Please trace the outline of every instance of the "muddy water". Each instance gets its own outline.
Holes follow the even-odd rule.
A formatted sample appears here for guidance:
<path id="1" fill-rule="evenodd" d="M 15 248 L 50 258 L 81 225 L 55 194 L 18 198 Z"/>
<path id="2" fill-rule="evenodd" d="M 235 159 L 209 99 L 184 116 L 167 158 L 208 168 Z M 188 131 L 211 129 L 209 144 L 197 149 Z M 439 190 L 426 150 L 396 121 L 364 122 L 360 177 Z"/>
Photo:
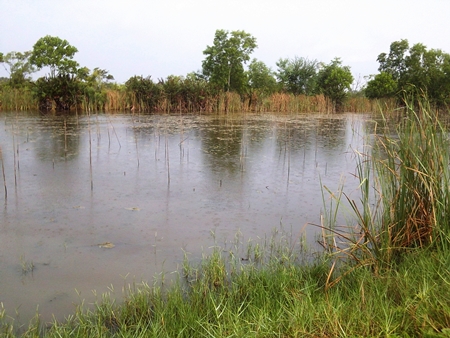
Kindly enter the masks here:
<path id="1" fill-rule="evenodd" d="M 357 184 L 352 176 L 355 166 L 353 149 L 360 147 L 368 122 L 368 115 L 304 115 L 286 116 L 264 115 L 194 116 L 122 115 L 62 116 L 16 113 L 3 113 L 0 118 L 0 144 L 2 149 L 7 195 L 0 177 L 0 299 L 10 316 L 23 322 L 32 317 L 38 307 L 43 321 L 51 320 L 53 314 L 58 320 L 71 313 L 83 298 L 91 304 L 105 291 L 120 296 L 123 285 L 144 280 L 151 281 L 156 273 L 175 271 L 182 262 L 185 251 L 193 260 L 201 256 L 202 252 L 216 242 L 225 246 L 238 235 L 242 243 L 264 237 L 280 226 L 297 235 L 302 230 L 310 243 L 315 243 L 317 228 L 303 225 L 309 222 L 318 223 L 323 207 L 320 180 L 332 191 L 337 190 L 342 179 L 346 180 L 346 191 L 351 195 Z"/>

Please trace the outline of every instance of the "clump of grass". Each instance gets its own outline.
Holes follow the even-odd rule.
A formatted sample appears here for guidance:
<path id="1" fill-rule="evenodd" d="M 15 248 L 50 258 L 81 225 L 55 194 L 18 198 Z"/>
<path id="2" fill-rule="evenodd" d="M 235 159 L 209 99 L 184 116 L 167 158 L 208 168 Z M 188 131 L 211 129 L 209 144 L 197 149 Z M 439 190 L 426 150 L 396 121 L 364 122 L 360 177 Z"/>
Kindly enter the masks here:
<path id="1" fill-rule="evenodd" d="M 380 137 L 375 154 L 379 159 L 376 164 L 379 176 L 384 209 L 383 225 L 384 229 L 382 239 L 384 247 L 393 247 L 392 255 L 411 247 L 423 247 L 429 245 L 439 245 L 444 249 L 448 249 L 448 235 L 450 231 L 450 216 L 448 212 L 450 204 L 449 148 L 450 144 L 447 131 L 440 119 L 437 111 L 432 110 L 428 102 L 422 101 L 416 109 L 411 104 L 406 106 L 406 114 L 398 129 L 398 138 L 386 137 Z"/>
<path id="2" fill-rule="evenodd" d="M 386 114 L 383 115 L 384 123 L 381 134 L 376 135 L 373 144 L 368 146 L 361 152 L 357 152 L 357 170 L 356 175 L 360 181 L 360 200 L 355 201 L 344 194 L 346 200 L 356 216 L 357 226 L 350 232 L 337 231 L 331 223 L 323 227 L 330 229 L 334 243 L 338 237 L 344 245 L 331 245 L 335 256 L 344 257 L 355 263 L 354 267 L 369 266 L 376 274 L 382 269 L 390 269 L 402 259 L 405 253 L 415 249 L 431 248 L 448 252 L 449 247 L 450 217 L 448 211 L 450 207 L 450 177 L 449 173 L 450 153 L 450 144 L 447 131 L 437 111 L 433 110 L 425 99 L 415 105 L 407 103 L 401 114 L 400 123 L 393 129 Z M 334 199 L 338 205 L 342 204 L 342 195 L 335 195 Z M 341 274 L 335 281 L 339 281 Z"/>
<path id="3" fill-rule="evenodd" d="M 26 275 L 33 272 L 35 268 L 35 266 L 33 262 L 25 259 L 23 255 L 21 257 L 20 255 L 20 260 L 21 270 L 23 275 Z"/>

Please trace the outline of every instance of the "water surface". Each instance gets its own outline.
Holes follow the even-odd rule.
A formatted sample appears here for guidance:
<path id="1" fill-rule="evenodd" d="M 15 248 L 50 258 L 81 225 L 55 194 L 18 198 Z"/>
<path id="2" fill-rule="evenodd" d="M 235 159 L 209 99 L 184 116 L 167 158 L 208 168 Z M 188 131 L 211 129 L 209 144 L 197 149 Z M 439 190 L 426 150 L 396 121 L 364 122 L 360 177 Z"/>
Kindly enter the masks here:
<path id="1" fill-rule="evenodd" d="M 93 115 L 61 116 L 10 112 L 0 115 L 0 142 L 3 158 L 7 196 L 0 178 L 0 299 L 10 316 L 25 321 L 33 316 L 38 306 L 43 320 L 61 319 L 73 312 L 82 299 L 91 304 L 102 293 L 108 291 L 120 296 L 122 287 L 129 283 L 152 280 L 156 273 L 175 271 L 182 262 L 185 252 L 194 260 L 215 243 L 226 246 L 237 238 L 242 242 L 263 238 L 281 226 L 296 236 L 302 231 L 306 239 L 314 246 L 318 228 L 304 225 L 309 222 L 319 224 L 323 206 L 321 184 L 336 192 L 342 180 L 350 197 L 356 188 L 354 150 L 361 146 L 363 138 L 371 124 L 368 115 L 252 115 L 194 116 L 106 114 Z M 115 244 L 112 248 L 100 247 L 106 243 Z"/>

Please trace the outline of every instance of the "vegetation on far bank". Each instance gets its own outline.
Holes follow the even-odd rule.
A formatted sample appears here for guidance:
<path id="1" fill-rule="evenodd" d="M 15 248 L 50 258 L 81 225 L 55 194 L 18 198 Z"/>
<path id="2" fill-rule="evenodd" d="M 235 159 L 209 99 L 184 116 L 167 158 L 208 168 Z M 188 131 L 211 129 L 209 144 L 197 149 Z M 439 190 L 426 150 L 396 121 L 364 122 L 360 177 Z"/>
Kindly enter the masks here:
<path id="1" fill-rule="evenodd" d="M 416 44 L 410 47 L 407 39 L 391 43 L 390 53 L 381 53 L 378 58 L 380 74 L 369 76 L 366 86 L 354 85 L 354 78 L 349 67 L 344 65 L 341 59 L 335 58 L 328 63 L 302 57 L 280 58 L 275 72 L 263 62 L 250 56 L 257 47 L 256 38 L 243 31 L 216 30 L 212 45 L 205 47 L 201 70 L 182 76 L 171 75 L 164 79 L 155 80 L 148 76 L 132 76 L 123 84 L 114 83 L 114 78 L 107 70 L 97 67 L 92 70 L 81 66 L 73 59 L 78 49 L 59 37 L 46 36 L 38 40 L 30 51 L 0 53 L 0 61 L 9 74 L 9 78 L 0 78 L 0 110 L 64 110 L 111 111 L 126 110 L 153 112 L 217 112 L 248 111 L 295 112 L 374 111 L 374 98 L 390 105 L 400 103 L 405 94 L 421 93 L 427 95 L 432 105 L 446 108 L 450 102 L 450 55 L 438 49 L 429 50 L 422 44 Z M 38 70 L 46 70 L 47 74 L 34 81 L 31 76 Z"/>

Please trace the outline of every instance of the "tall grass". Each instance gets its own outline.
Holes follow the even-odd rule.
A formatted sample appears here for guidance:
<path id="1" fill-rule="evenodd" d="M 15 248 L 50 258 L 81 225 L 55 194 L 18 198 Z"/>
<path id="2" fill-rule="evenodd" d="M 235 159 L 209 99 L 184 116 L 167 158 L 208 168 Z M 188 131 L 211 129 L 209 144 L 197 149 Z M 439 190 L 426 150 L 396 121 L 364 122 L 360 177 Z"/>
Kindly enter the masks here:
<path id="1" fill-rule="evenodd" d="M 355 216 L 357 224 L 348 232 L 336 229 L 330 220 L 322 227 L 329 230 L 328 237 L 325 241 L 333 250 L 336 257 L 344 257 L 355 264 L 352 269 L 363 266 L 370 266 L 372 270 L 377 273 L 384 269 L 390 269 L 404 258 L 406 253 L 416 249 L 438 250 L 447 253 L 450 248 L 450 175 L 449 171 L 450 157 L 450 143 L 444 117 L 431 107 L 426 99 L 414 104 L 407 102 L 404 108 L 394 113 L 383 111 L 383 123 L 378 128 L 372 144 L 367 144 L 365 149 L 357 153 L 357 167 L 356 174 L 360 182 L 360 200 L 355 200 L 343 194 Z M 342 195 L 332 195 L 338 207 L 343 204 Z M 394 127 L 391 119 L 400 121 Z M 340 275 L 334 282 L 339 281 Z"/>
<path id="2" fill-rule="evenodd" d="M 415 107 L 411 104 L 407 104 L 405 114 L 397 129 L 398 138 L 385 135 L 379 138 L 374 154 L 377 160 L 376 167 L 379 178 L 384 210 L 383 217 L 383 228 L 381 240 L 384 247 L 393 248 L 388 257 L 411 247 L 438 246 L 443 249 L 448 249 L 450 229 L 450 215 L 448 211 L 450 206 L 449 148 L 450 144 L 447 130 L 440 119 L 439 113 L 431 108 L 427 101 L 422 101 Z"/>
<path id="3" fill-rule="evenodd" d="M 31 89 L 27 87 L 18 89 L 7 86 L 2 86 L 0 89 L 0 110 L 14 110 L 18 111 L 29 110 L 38 110 L 38 102 L 31 90 Z"/>

